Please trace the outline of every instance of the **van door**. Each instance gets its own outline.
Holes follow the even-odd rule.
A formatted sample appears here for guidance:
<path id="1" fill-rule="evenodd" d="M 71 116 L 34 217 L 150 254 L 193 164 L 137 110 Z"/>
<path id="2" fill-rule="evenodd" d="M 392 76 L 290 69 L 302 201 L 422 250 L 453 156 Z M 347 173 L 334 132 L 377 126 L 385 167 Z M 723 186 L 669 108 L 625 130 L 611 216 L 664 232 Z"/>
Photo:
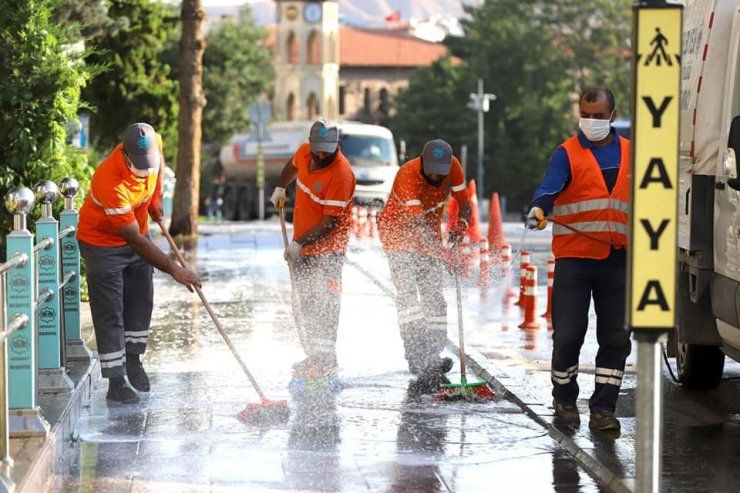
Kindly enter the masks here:
<path id="1" fill-rule="evenodd" d="M 724 158 L 718 155 L 717 186 L 715 192 L 714 259 L 716 272 L 736 281 L 740 281 L 740 189 L 737 166 L 727 166 Z M 724 154 L 729 147 L 730 130 L 734 120 L 740 116 L 740 10 L 735 12 L 728 56 L 727 70 L 722 97 L 725 103 L 722 109 L 721 143 L 720 153 Z"/>

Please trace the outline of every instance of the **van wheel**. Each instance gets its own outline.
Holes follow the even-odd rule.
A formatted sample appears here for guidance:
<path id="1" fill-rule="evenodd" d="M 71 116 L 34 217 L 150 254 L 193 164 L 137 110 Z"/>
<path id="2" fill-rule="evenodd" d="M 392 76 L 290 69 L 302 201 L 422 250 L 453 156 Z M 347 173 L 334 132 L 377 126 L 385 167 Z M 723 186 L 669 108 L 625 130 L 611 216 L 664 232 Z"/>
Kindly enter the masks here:
<path id="1" fill-rule="evenodd" d="M 711 389 L 716 387 L 721 380 L 723 373 L 725 356 L 718 346 L 686 344 L 676 342 L 676 361 L 679 380 L 683 386 L 693 389 Z"/>

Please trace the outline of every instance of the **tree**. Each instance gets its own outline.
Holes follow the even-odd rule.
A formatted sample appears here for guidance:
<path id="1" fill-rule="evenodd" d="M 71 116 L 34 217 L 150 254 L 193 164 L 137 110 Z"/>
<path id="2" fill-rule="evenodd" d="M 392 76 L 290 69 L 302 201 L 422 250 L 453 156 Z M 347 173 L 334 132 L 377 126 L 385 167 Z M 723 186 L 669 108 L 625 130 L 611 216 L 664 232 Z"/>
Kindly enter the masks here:
<path id="1" fill-rule="evenodd" d="M 197 233 L 199 185 L 200 175 L 201 129 L 202 112 L 205 102 L 202 85 L 203 71 L 203 55 L 206 45 L 204 30 L 205 11 L 200 0 L 183 0 L 181 10 L 182 33 L 180 47 L 179 70 L 180 93 L 179 97 L 180 109 L 178 128 L 177 182 L 175 188 L 175 199 L 170 230 L 174 234 L 191 235 Z"/>
<path id="2" fill-rule="evenodd" d="M 390 124 L 396 138 L 406 140 L 408 156 L 420 155 L 424 143 L 433 138 L 441 138 L 447 141 L 459 156 L 459 150 L 462 145 L 472 145 L 475 141 L 476 121 L 475 113 L 466 108 L 469 98 L 469 84 L 466 72 L 448 56 L 412 73 L 408 88 L 398 93 L 395 103 L 398 111 Z"/>
<path id="3" fill-rule="evenodd" d="M 87 63 L 103 66 L 106 71 L 95 77 L 83 93 L 83 98 L 92 106 L 91 127 L 91 140 L 98 152 L 107 152 L 118 143 L 124 130 L 132 123 L 141 121 L 149 123 L 163 136 L 165 154 L 169 162 L 173 161 L 176 138 L 176 124 L 178 111 L 177 96 L 177 81 L 171 78 L 171 67 L 162 61 L 163 53 L 178 30 L 177 18 L 172 7 L 152 0 L 111 0 L 108 14 L 118 28 L 106 30 L 100 35 L 89 38 L 95 52 L 85 58 Z"/>
<path id="4" fill-rule="evenodd" d="M 75 177 L 85 187 L 90 176 L 85 156 L 66 148 L 67 125 L 76 119 L 81 91 L 91 74 L 91 68 L 82 64 L 80 51 L 75 49 L 67 33 L 52 22 L 50 0 L 27 2 L 0 0 L 0 44 L 3 48 L 0 52 L 0 161 L 4 169 L 0 177 L 0 192 L 4 197 L 10 188 L 21 185 L 31 188 L 40 180 L 58 181 L 65 176 Z M 12 217 L 7 214 L 0 214 L 0 230 L 7 232 L 12 228 Z M 0 254 L 5 258 L 5 234 L 0 236 Z"/>

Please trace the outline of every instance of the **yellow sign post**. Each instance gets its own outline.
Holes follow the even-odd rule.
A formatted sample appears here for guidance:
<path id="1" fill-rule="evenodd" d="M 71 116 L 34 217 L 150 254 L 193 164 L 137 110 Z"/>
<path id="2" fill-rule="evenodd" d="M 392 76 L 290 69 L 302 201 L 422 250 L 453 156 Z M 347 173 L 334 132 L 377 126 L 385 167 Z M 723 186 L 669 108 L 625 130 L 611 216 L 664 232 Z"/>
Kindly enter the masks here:
<path id="1" fill-rule="evenodd" d="M 662 428 L 662 392 L 660 374 L 660 350 L 668 332 L 675 330 L 678 182 L 678 169 L 682 20 L 682 6 L 662 0 L 642 0 L 633 7 L 633 26 L 632 149 L 632 186 L 628 257 L 627 322 L 638 343 L 638 373 L 636 406 L 637 424 L 636 452 L 637 466 L 636 492 L 660 492 Z"/>

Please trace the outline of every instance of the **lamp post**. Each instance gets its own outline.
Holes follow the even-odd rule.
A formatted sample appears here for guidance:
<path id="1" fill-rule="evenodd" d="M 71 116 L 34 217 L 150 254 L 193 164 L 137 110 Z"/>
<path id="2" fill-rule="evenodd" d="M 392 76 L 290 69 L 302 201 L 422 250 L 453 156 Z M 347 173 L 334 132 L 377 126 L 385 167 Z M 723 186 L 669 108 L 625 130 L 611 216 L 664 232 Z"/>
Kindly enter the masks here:
<path id="1" fill-rule="evenodd" d="M 478 112 L 478 152 L 477 175 L 477 185 L 479 204 L 485 196 L 484 189 L 484 169 L 483 165 L 484 143 L 484 113 L 488 112 L 490 107 L 490 101 L 495 101 L 497 98 L 495 94 L 489 93 L 484 93 L 483 78 L 478 78 L 478 89 L 476 93 L 470 93 L 470 100 L 469 107 Z"/>

